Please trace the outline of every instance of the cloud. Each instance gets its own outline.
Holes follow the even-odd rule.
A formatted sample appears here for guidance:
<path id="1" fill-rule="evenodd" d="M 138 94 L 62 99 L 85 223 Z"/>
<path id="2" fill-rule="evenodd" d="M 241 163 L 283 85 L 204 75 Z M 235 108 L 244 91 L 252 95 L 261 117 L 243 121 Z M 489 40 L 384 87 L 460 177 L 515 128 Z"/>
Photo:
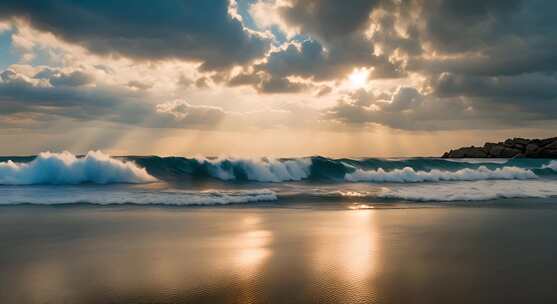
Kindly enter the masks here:
<path id="1" fill-rule="evenodd" d="M 227 85 L 232 86 L 236 86 L 253 85 L 255 86 L 261 83 L 262 79 L 260 75 L 253 73 L 240 73 L 238 74 L 233 76 L 227 81 Z"/>
<path id="2" fill-rule="evenodd" d="M 198 88 L 208 88 L 209 86 L 209 79 L 206 77 L 199 77 L 195 82 L 195 86 Z"/>
<path id="3" fill-rule="evenodd" d="M 49 79 L 38 79 L 21 74 L 12 70 L 5 70 L 0 73 L 0 101 L 2 105 L 0 109 L 0 121 L 11 121 L 10 117 L 25 115 L 37 119 L 51 119 L 51 117 L 63 117 L 78 121 L 102 121 L 156 128 L 212 128 L 224 116 L 224 112 L 220 109 L 207 106 L 196 106 L 185 103 L 164 103 L 156 105 L 150 101 L 150 97 L 143 93 L 117 87 L 94 85 L 96 86 L 77 86 L 75 80 L 69 80 L 60 84 L 51 84 L 53 78 L 60 82 L 61 77 L 56 74 L 40 72 L 36 74 L 44 77 L 47 73 L 54 75 Z M 71 71 L 65 75 L 75 75 Z"/>
<path id="4" fill-rule="evenodd" d="M 257 87 L 260 92 L 267 93 L 294 93 L 299 92 L 303 90 L 309 86 L 303 83 L 293 82 L 286 78 L 280 78 L 272 77 L 272 78 L 265 80 Z"/>
<path id="5" fill-rule="evenodd" d="M 176 100 L 171 102 L 163 103 L 156 105 L 156 112 L 158 113 L 172 116 L 177 122 L 189 125 L 214 125 L 221 121 L 224 117 L 225 113 L 221 108 L 212 106 L 200 105 L 192 105 L 185 101 L 181 100 Z"/>
<path id="6" fill-rule="evenodd" d="M 282 17 L 289 25 L 299 27 L 301 33 L 306 33 L 317 38 L 327 41 L 342 37 L 364 29 L 369 21 L 369 15 L 373 8 L 378 5 L 380 1 L 376 0 L 358 0 L 352 1 L 348 4 L 341 1 L 331 0 L 294 0 L 283 6 L 278 8 Z"/>
<path id="7" fill-rule="evenodd" d="M 334 120 L 349 125 L 362 125 L 372 123 L 388 126 L 395 129 L 416 130 L 437 130 L 470 128 L 469 121 L 478 118 L 476 113 L 467 100 L 456 98 L 441 99 L 420 92 L 415 88 L 402 86 L 390 94 L 381 94 L 377 95 L 372 92 L 361 90 L 339 100 L 336 105 L 325 110 L 323 114 L 325 118 Z"/>
<path id="8" fill-rule="evenodd" d="M 55 86 L 80 86 L 88 84 L 93 81 L 93 77 L 90 75 L 80 71 L 74 71 L 67 74 L 62 73 L 51 75 L 50 79 L 50 83 Z"/>
<path id="9" fill-rule="evenodd" d="M 128 87 L 139 90 L 147 90 L 153 87 L 153 85 L 152 83 L 148 83 L 135 80 L 132 80 L 127 83 L 127 85 Z"/>
<path id="10" fill-rule="evenodd" d="M 68 42 L 82 45 L 92 52 L 104 55 L 113 54 L 143 60 L 158 60 L 172 58 L 202 62 L 201 70 L 211 70 L 227 68 L 237 64 L 245 64 L 263 55 L 269 47 L 270 41 L 266 36 L 245 29 L 240 21 L 229 14 L 229 4 L 227 0 L 204 1 L 181 1 L 177 0 L 161 1 L 142 0 L 129 2 L 67 1 L 50 0 L 42 1 L 16 1 L 8 0 L 0 2 L 0 18 L 14 16 L 27 19 L 35 28 L 52 33 Z"/>
<path id="11" fill-rule="evenodd" d="M 0 98 L 4 115 L 34 115 L 35 119 L 46 119 L 45 115 L 60 115 L 77 120 L 102 120 L 156 127 L 164 126 L 195 127 L 220 123 L 239 107 L 244 110 L 276 97 L 258 96 L 254 94 L 285 94 L 301 103 L 309 100 L 325 108 L 322 118 L 349 126 L 379 124 L 400 129 L 446 129 L 520 125 L 532 125 L 557 118 L 557 22 L 554 14 L 557 3 L 541 0 L 470 0 L 358 0 L 347 3 L 331 0 L 264 0 L 235 5 L 224 0 L 208 1 L 141 1 L 112 3 L 57 1 L 8 1 L 0 2 L 0 18 L 17 17 L 9 23 L 12 47 L 21 52 L 49 51 L 39 40 L 50 40 L 49 48 L 63 40 L 66 54 L 54 67 L 34 67 L 35 71 L 27 73 L 10 69 L 0 72 Z M 370 73 L 362 92 L 346 84 L 350 74 L 360 69 Z M 207 97 L 208 103 L 221 105 L 226 111 L 208 113 L 195 108 L 197 101 Z M 192 102 L 173 104 L 165 101 L 183 97 Z M 220 102 L 225 94 L 236 102 Z M 184 110 L 188 119 L 177 119 Z M 326 102 L 337 99 L 334 107 Z M 252 91 L 235 87 L 250 86 Z M 41 60 L 37 52 L 33 60 Z"/>
<path id="12" fill-rule="evenodd" d="M 323 86 L 318 89 L 318 91 L 314 94 L 318 97 L 321 97 L 329 94 L 334 90 L 329 86 Z"/>
<path id="13" fill-rule="evenodd" d="M 397 78 L 405 76 L 400 61 L 389 57 L 391 54 L 376 54 L 374 42 L 366 33 L 371 22 L 370 14 L 376 9 L 380 7 L 382 1 L 352 1 L 349 6 L 339 1 L 296 0 L 277 2 L 273 5 L 258 3 L 254 4 L 254 11 L 260 15 L 261 8 L 265 7 L 273 18 L 266 21 L 273 23 L 288 32 L 295 28 L 300 35 L 287 43 L 269 53 L 264 62 L 254 65 L 254 73 L 264 72 L 268 78 L 277 79 L 283 79 L 289 77 L 298 77 L 317 82 L 343 79 L 356 68 L 369 68 L 373 71 L 370 76 L 374 79 L 383 78 Z M 302 41 L 300 37 L 305 37 Z"/>

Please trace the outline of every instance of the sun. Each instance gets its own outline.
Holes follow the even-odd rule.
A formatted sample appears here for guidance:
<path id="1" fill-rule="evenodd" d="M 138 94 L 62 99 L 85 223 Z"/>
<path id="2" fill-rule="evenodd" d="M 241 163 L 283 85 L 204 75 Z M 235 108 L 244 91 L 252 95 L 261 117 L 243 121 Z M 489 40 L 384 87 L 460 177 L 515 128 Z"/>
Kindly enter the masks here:
<path id="1" fill-rule="evenodd" d="M 350 85 L 353 89 L 357 89 L 365 87 L 367 83 L 369 74 L 369 71 L 365 69 L 361 68 L 359 69 L 355 69 L 348 77 L 348 78 Z"/>

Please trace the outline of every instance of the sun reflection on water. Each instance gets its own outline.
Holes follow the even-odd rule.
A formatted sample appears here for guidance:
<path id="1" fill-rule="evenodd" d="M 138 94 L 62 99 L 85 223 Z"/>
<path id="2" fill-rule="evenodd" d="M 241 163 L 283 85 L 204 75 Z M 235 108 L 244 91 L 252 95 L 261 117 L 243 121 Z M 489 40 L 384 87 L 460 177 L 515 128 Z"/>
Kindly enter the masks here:
<path id="1" fill-rule="evenodd" d="M 237 246 L 233 254 L 233 264 L 240 279 L 240 285 L 241 291 L 239 299 L 239 303 L 256 303 L 257 288 L 256 283 L 258 274 L 262 272 L 262 268 L 265 261 L 271 256 L 271 250 L 269 247 L 273 238 L 272 232 L 268 230 L 262 229 L 262 220 L 259 216 L 249 215 L 244 218 L 241 222 L 241 232 L 235 236 L 232 240 Z"/>
<path id="2" fill-rule="evenodd" d="M 327 237 L 319 240 L 315 249 L 315 254 L 313 262 L 317 272 L 332 277 L 336 285 L 350 291 L 350 296 L 346 300 L 359 302 L 361 300 L 367 299 L 375 293 L 372 282 L 374 275 L 377 271 L 376 267 L 378 263 L 378 243 L 374 221 L 375 211 L 366 210 L 374 207 L 358 203 L 350 211 L 342 212 L 334 223 L 327 223 L 327 227 L 321 228 L 327 231 L 319 234 Z"/>
<path id="3" fill-rule="evenodd" d="M 374 209 L 376 208 L 372 205 L 364 204 L 360 203 L 356 203 L 349 206 L 347 207 L 351 210 L 361 210 L 370 209 Z"/>

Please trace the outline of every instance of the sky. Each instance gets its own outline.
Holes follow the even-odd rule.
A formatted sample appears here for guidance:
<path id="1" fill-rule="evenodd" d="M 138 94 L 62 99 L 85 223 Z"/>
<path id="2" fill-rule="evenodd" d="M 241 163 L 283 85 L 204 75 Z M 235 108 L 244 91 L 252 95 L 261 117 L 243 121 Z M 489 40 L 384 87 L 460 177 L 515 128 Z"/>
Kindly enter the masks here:
<path id="1" fill-rule="evenodd" d="M 552 137 L 557 126 L 557 31 L 557 2 L 549 0 L 238 0 L 180 1 L 4 0 L 0 2 L 0 155 L 29 155 L 49 150 L 81 153 L 98 149 L 115 155 L 252 156 L 280 157 L 318 155 L 337 157 L 366 156 L 389 157 L 412 156 L 438 156 L 450 148 L 503 140 L 508 137 Z"/>

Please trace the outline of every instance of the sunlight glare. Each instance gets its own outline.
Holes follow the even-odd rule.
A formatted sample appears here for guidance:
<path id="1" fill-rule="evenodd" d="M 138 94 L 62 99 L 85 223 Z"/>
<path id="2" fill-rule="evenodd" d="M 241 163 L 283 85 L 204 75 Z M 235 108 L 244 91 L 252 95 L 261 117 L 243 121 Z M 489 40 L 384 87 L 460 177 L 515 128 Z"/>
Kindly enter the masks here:
<path id="1" fill-rule="evenodd" d="M 348 77 L 349 83 L 350 81 L 350 85 L 353 89 L 357 89 L 365 87 L 367 83 L 369 75 L 369 71 L 365 69 L 361 68 L 362 69 L 355 69 Z"/>

